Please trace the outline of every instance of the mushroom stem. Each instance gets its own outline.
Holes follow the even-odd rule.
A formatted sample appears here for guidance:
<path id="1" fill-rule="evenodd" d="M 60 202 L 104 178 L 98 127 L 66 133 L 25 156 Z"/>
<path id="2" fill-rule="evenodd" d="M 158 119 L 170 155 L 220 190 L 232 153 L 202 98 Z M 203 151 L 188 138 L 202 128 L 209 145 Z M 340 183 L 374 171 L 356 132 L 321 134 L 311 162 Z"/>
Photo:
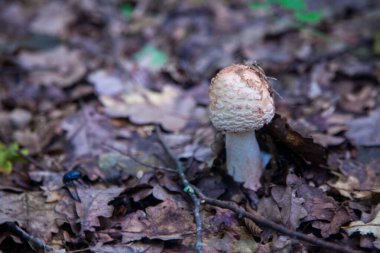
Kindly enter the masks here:
<path id="1" fill-rule="evenodd" d="M 228 174 L 232 176 L 236 182 L 245 182 L 257 189 L 260 187 L 260 179 L 262 172 L 262 164 L 259 146 L 256 139 L 255 131 L 249 131 L 245 132 L 236 133 L 230 132 L 226 132 L 226 144 L 227 162 L 227 166 Z"/>

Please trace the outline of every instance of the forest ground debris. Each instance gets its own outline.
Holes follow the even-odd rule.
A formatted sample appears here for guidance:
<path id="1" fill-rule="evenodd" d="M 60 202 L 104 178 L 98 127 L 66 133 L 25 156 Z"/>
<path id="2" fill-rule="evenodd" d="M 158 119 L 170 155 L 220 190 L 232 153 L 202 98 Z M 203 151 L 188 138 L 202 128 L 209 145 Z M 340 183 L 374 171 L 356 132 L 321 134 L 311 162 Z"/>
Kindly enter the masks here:
<path id="1" fill-rule="evenodd" d="M 155 129 L 159 141 L 165 152 L 176 165 L 176 169 L 181 179 L 184 189 L 190 196 L 194 204 L 194 217 L 196 224 L 196 248 L 198 253 L 203 252 L 202 247 L 202 218 L 200 212 L 200 204 L 207 204 L 231 210 L 236 213 L 239 217 L 243 217 L 251 220 L 261 227 L 266 227 L 295 239 L 297 239 L 309 243 L 313 245 L 343 253 L 360 253 L 361 251 L 351 249 L 347 247 L 330 242 L 321 239 L 309 237 L 308 235 L 288 229 L 265 218 L 256 213 L 250 213 L 241 208 L 237 207 L 235 203 L 232 202 L 219 200 L 207 197 L 202 191 L 189 182 L 185 174 L 185 169 L 181 162 L 178 160 L 170 150 L 168 146 L 163 140 L 161 135 L 161 131 L 157 125 Z"/>

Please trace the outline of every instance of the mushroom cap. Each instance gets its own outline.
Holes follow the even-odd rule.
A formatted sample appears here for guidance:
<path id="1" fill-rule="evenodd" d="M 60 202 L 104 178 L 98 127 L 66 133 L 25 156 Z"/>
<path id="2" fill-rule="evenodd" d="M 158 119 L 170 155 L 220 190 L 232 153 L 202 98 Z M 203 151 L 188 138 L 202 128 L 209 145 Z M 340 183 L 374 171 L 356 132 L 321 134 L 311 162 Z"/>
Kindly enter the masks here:
<path id="1" fill-rule="evenodd" d="M 236 64 L 222 69 L 211 81 L 211 85 L 209 89 L 210 104 L 209 105 L 209 115 L 212 123 L 216 129 L 229 132 L 243 132 L 255 130 L 260 128 L 271 121 L 274 115 L 275 108 L 271 89 L 264 72 L 258 65 L 249 66 L 240 64 Z"/>

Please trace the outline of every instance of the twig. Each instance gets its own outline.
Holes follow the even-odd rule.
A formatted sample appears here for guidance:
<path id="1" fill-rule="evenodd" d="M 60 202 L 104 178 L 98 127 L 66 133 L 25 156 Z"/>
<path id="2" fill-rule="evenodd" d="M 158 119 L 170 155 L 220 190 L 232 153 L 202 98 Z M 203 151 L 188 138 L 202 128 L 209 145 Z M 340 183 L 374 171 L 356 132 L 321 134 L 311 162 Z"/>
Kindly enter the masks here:
<path id="1" fill-rule="evenodd" d="M 46 170 L 46 168 L 45 168 L 35 160 L 31 157 L 28 155 L 21 153 L 23 152 L 17 151 L 18 155 L 22 157 L 29 162 L 29 163 L 34 165 L 35 167 L 36 165 L 36 168 L 44 170 Z"/>
<path id="2" fill-rule="evenodd" d="M 358 253 L 362 251 L 354 250 L 342 245 L 340 245 L 322 240 L 317 238 L 310 237 L 305 234 L 296 231 L 290 230 L 283 226 L 273 222 L 263 217 L 256 213 L 255 214 L 247 212 L 243 209 L 236 206 L 233 202 L 223 201 L 207 197 L 197 188 L 193 185 L 193 189 L 200 199 L 201 199 L 202 203 L 206 203 L 210 205 L 217 206 L 223 208 L 228 209 L 236 213 L 241 217 L 247 218 L 253 221 L 258 225 L 262 227 L 265 227 L 286 235 L 295 239 L 297 239 L 326 249 L 333 250 L 344 253 Z"/>
<path id="3" fill-rule="evenodd" d="M 199 198 L 195 193 L 193 187 L 187 179 L 185 173 L 185 169 L 182 163 L 177 159 L 176 159 L 174 155 L 162 138 L 161 132 L 158 125 L 155 129 L 159 142 L 163 148 L 165 152 L 175 164 L 178 173 L 184 186 L 184 191 L 189 194 L 193 202 L 194 206 L 194 217 L 196 225 L 196 248 L 198 253 L 203 253 L 202 242 L 202 219 L 200 213 L 200 208 L 201 202 Z"/>
<path id="4" fill-rule="evenodd" d="M 33 250 L 39 252 L 43 250 L 44 252 L 53 251 L 53 248 L 50 246 L 46 244 L 41 240 L 33 237 L 16 225 L 15 223 L 11 222 L 7 222 L 6 224 L 9 230 L 19 237 L 21 238 L 19 239 L 25 240 L 30 246 Z"/>
<path id="5" fill-rule="evenodd" d="M 159 166 L 155 166 L 142 162 L 138 159 L 129 154 L 126 153 L 119 149 L 109 145 L 105 144 L 106 147 L 111 150 L 115 151 L 124 156 L 131 159 L 132 160 L 137 163 L 148 168 L 155 169 L 157 169 L 170 172 L 177 172 L 176 170 L 169 168 L 167 168 Z"/>

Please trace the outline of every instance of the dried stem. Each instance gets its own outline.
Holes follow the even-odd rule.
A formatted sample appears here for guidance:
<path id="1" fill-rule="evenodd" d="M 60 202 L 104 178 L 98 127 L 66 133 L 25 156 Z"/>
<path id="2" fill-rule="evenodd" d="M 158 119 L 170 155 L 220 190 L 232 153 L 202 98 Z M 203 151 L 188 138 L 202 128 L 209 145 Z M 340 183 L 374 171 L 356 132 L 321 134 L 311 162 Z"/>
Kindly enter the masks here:
<path id="1" fill-rule="evenodd" d="M 180 177 L 186 193 L 188 193 L 191 198 L 194 205 L 194 217 L 196 225 L 196 248 L 198 253 L 203 253 L 202 244 L 202 218 L 200 214 L 200 208 L 201 202 L 199 198 L 195 193 L 193 187 L 190 183 L 186 177 L 185 173 L 185 169 L 183 165 L 174 155 L 162 138 L 161 131 L 157 125 L 155 129 L 159 141 L 165 152 L 175 164 L 178 173 Z"/>
<path id="2" fill-rule="evenodd" d="M 177 171 L 173 169 L 169 168 L 162 167 L 158 166 L 154 166 L 143 162 L 131 155 L 126 153 L 119 149 L 109 145 L 105 144 L 106 147 L 111 150 L 115 151 L 124 156 L 131 159 L 132 160 L 136 163 L 140 165 L 144 166 L 148 168 L 155 169 L 164 170 L 162 171 L 172 172 L 176 173 Z"/>
<path id="3" fill-rule="evenodd" d="M 9 231 L 10 231 L 16 235 L 22 240 L 26 241 L 30 246 L 32 249 L 38 252 L 42 251 L 43 252 L 49 252 L 53 251 L 53 248 L 50 246 L 46 244 L 41 240 L 33 237 L 16 225 L 15 223 L 11 222 L 7 222 L 6 224 Z"/>

